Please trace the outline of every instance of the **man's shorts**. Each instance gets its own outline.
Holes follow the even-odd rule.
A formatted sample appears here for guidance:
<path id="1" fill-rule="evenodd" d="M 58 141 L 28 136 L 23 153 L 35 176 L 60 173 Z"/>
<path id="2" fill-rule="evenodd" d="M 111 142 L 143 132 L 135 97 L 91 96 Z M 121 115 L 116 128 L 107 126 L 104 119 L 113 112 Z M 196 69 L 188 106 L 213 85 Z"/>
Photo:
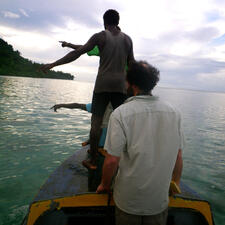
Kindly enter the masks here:
<path id="1" fill-rule="evenodd" d="M 146 216 L 135 215 L 129 214 L 121 210 L 117 207 L 115 207 L 115 213 L 116 225 L 157 225 L 166 225 L 167 222 L 168 208 L 162 212 L 156 215 L 152 215 Z"/>
<path id="2" fill-rule="evenodd" d="M 99 116 L 103 116 L 105 112 L 107 106 L 110 101 L 114 110 L 116 108 L 119 106 L 124 103 L 125 99 L 126 101 L 127 96 L 126 94 L 120 93 L 114 92 L 116 93 L 108 92 L 104 92 L 100 93 L 93 93 L 92 104 L 92 111 L 91 109 L 92 114 Z"/>

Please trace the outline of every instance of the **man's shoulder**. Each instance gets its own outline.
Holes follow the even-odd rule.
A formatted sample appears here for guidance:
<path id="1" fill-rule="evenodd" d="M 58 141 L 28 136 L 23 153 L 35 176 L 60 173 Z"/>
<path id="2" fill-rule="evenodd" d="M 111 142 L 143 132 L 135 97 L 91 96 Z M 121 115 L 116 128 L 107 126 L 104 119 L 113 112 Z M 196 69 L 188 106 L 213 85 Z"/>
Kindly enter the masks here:
<path id="1" fill-rule="evenodd" d="M 98 46 L 100 49 L 101 51 L 101 49 L 104 45 L 106 37 L 106 34 L 104 30 L 102 31 L 101 31 L 97 33 L 95 33 L 92 37 L 96 42 Z"/>
<path id="2" fill-rule="evenodd" d="M 148 109 L 153 112 L 154 111 L 161 111 L 178 113 L 180 114 L 179 110 L 173 105 L 170 103 L 161 99 L 160 97 L 156 96 L 148 96 L 150 97 L 142 96 L 135 96 L 137 97 L 132 97 L 128 99 L 125 103 L 118 107 L 118 112 L 124 113 L 124 112 L 139 111 Z"/>
<path id="3" fill-rule="evenodd" d="M 121 32 L 124 36 L 126 41 L 129 43 L 132 43 L 132 40 L 130 36 L 123 32 Z"/>
<path id="4" fill-rule="evenodd" d="M 177 107 L 172 104 L 169 102 L 159 99 L 157 102 L 157 109 L 160 111 L 162 111 L 174 113 L 178 115 L 180 115 L 180 112 Z"/>
<path id="5" fill-rule="evenodd" d="M 157 114 L 162 115 L 172 115 L 176 117 L 177 118 L 181 118 L 181 114 L 179 110 L 171 104 L 162 100 L 156 98 L 155 100 L 148 102 L 150 101 L 144 101 L 133 98 L 131 101 L 128 101 L 124 103 L 115 109 L 112 114 L 113 118 L 119 121 L 123 121 L 126 118 L 133 118 L 133 116 L 138 115 L 141 113 L 149 112 L 149 115 Z"/>
<path id="6" fill-rule="evenodd" d="M 99 38 L 105 37 L 105 35 L 106 35 L 104 30 L 101 31 L 96 33 L 94 33 L 92 37 Z"/>
<path id="7" fill-rule="evenodd" d="M 123 32 L 120 33 L 124 34 L 125 37 L 131 40 L 131 37 L 127 34 Z"/>
<path id="8" fill-rule="evenodd" d="M 133 107 L 133 103 L 134 104 L 131 100 L 131 102 L 125 102 L 114 110 L 112 114 L 116 117 L 119 118 L 121 118 L 127 116 L 131 111 Z"/>

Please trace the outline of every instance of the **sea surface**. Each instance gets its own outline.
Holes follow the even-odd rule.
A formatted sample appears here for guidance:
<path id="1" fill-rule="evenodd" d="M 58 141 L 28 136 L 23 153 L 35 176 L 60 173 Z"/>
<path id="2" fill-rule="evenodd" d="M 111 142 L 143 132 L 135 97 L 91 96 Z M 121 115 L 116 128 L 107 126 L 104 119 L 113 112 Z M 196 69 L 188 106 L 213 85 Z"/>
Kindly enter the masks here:
<path id="1" fill-rule="evenodd" d="M 84 111 L 76 109 L 59 109 L 57 113 L 49 108 L 55 104 L 60 103 L 90 103 L 94 84 L 67 80 L 40 79 L 17 77 L 8 77 L 0 76 L 0 225 L 20 225 L 27 211 L 29 205 L 41 186 L 54 169 L 58 166 L 75 151 L 80 148 L 82 142 L 87 139 L 90 127 L 90 114 Z M 225 225 L 225 93 L 214 93 L 186 90 L 165 88 L 159 87 L 153 93 L 178 108 L 182 114 L 184 131 L 186 139 L 186 143 L 183 153 L 184 166 L 182 180 L 199 194 L 203 198 L 210 202 L 213 210 L 215 225 Z"/>

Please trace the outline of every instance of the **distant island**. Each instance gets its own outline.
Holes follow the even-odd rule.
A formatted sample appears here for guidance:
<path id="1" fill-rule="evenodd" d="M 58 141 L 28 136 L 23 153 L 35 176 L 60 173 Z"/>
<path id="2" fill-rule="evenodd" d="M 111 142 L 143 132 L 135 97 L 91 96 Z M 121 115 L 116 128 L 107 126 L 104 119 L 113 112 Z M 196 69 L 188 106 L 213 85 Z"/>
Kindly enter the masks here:
<path id="1" fill-rule="evenodd" d="M 46 74 L 42 72 L 39 71 L 39 68 L 43 65 L 38 63 L 32 62 L 32 61 L 21 56 L 20 52 L 18 51 L 14 51 L 13 47 L 6 42 L 2 39 L 0 37 L 0 75 L 15 76 L 31 77 L 40 78 L 45 78 L 64 79 L 73 80 L 74 76 L 68 73 L 60 72 L 56 72 L 51 70 Z"/>

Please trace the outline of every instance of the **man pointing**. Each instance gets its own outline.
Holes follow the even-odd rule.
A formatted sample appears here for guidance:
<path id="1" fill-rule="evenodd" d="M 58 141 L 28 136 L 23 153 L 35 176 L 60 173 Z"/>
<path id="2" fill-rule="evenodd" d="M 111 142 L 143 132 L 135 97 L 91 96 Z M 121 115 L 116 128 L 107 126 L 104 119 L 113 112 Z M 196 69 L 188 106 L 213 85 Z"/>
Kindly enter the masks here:
<path id="1" fill-rule="evenodd" d="M 92 103 L 92 116 L 91 120 L 90 143 L 91 160 L 83 161 L 83 165 L 90 169 L 96 169 L 96 160 L 102 120 L 107 105 L 110 101 L 114 110 L 116 108 L 123 103 L 126 98 L 125 77 L 125 66 L 134 60 L 132 41 L 130 37 L 118 29 L 119 19 L 119 13 L 116 11 L 111 9 L 104 12 L 103 18 L 105 30 L 95 34 L 88 40 L 88 42 L 76 50 L 69 53 L 67 55 L 53 63 L 44 65 L 42 70 L 46 71 L 56 66 L 72 62 L 81 56 L 81 55 L 90 51 L 97 45 L 100 52 L 100 58 L 99 67 L 94 89 Z"/>

